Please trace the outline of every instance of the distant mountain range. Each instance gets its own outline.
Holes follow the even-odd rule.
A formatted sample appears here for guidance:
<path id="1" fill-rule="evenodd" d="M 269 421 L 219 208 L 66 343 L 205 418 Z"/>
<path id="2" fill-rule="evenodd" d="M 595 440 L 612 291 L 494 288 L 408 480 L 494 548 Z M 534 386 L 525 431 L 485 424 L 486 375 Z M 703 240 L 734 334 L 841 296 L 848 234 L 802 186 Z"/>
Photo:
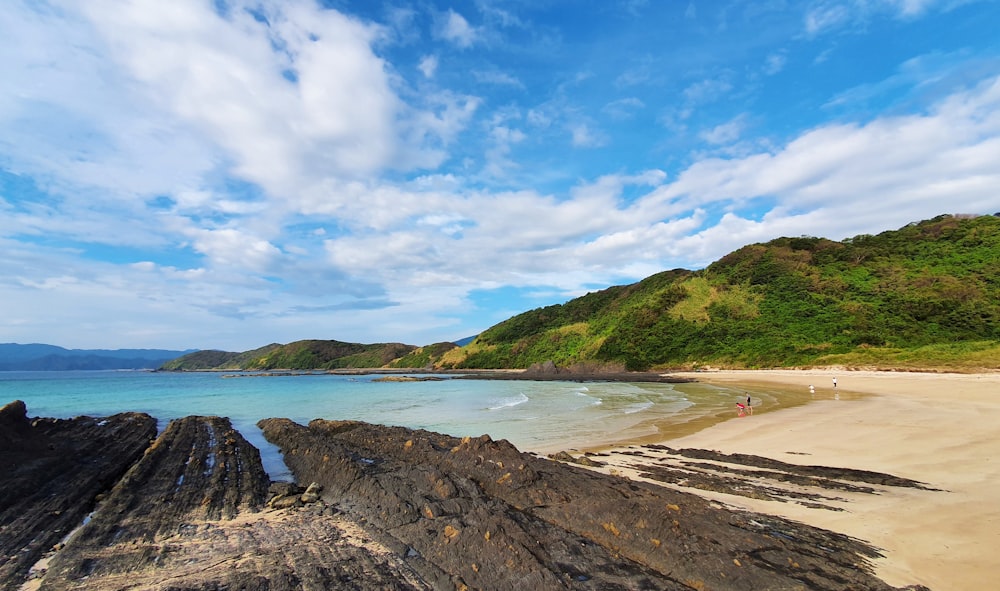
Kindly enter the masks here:
<path id="1" fill-rule="evenodd" d="M 196 350 L 127 349 L 110 350 L 98 349 L 91 350 L 71 349 L 45 344 L 31 344 L 1 343 L 0 348 L 0 371 L 53 371 L 76 370 L 154 369 L 158 368 L 168 361 L 195 351 Z"/>

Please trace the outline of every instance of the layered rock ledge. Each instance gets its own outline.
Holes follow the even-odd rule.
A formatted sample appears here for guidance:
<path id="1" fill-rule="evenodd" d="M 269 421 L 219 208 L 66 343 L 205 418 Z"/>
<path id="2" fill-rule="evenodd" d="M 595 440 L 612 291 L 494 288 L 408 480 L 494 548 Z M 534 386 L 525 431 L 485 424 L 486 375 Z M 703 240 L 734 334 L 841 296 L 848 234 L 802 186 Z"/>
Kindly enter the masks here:
<path id="1" fill-rule="evenodd" d="M 492 441 L 488 436 L 460 439 L 430 432 L 352 422 L 314 420 L 306 427 L 281 418 L 259 422 L 267 439 L 282 448 L 286 463 L 299 481 L 314 481 L 323 486 L 323 498 L 375 532 L 436 588 L 511 589 L 891 589 L 872 575 L 867 561 L 879 551 L 860 541 L 773 517 L 726 510 L 694 495 L 590 471 L 522 453 L 505 441 Z"/>
<path id="2" fill-rule="evenodd" d="M 111 487 L 138 459 L 156 436 L 156 420 L 146 414 L 126 413 L 105 418 L 81 417 L 68 420 L 44 419 L 29 420 L 24 402 L 15 401 L 0 408 L 0 473 L 3 479 L 0 488 L 0 590 L 17 590 L 27 576 L 31 566 L 79 525 L 93 508 L 96 496 Z"/>
<path id="3" fill-rule="evenodd" d="M 172 590 L 453 589 L 513 590 L 532 589 L 892 589 L 872 575 L 869 562 L 879 551 L 858 540 L 768 516 L 728 510 L 691 494 L 540 458 L 486 437 L 460 439 L 431 432 L 353 422 L 315 420 L 305 427 L 283 418 L 260 421 L 265 437 L 280 447 L 298 483 L 269 483 L 257 451 L 222 417 L 188 417 L 172 421 L 155 441 L 155 420 L 145 415 L 124 414 L 104 419 L 29 420 L 21 402 L 0 409 L 0 461 L 18 478 L 3 486 L 0 536 L 2 589 Z M 60 543 L 93 507 L 93 513 L 73 535 Z M 54 545 L 56 550 L 36 565 L 37 559 Z"/>

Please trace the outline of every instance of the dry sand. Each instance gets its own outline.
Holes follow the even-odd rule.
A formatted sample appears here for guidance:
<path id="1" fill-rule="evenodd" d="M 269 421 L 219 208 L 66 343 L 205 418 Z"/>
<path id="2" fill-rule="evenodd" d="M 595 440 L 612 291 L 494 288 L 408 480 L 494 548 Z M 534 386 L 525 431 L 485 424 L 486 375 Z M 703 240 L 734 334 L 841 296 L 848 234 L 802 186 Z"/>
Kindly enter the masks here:
<path id="1" fill-rule="evenodd" d="M 885 558 L 875 561 L 876 575 L 892 585 L 924 584 L 935 591 L 993 588 L 1000 565 L 1000 374 L 943 374 L 817 370 L 775 370 L 771 371 L 726 371 L 673 374 L 706 382 L 732 385 L 736 383 L 770 384 L 776 389 L 816 388 L 816 401 L 799 407 L 770 411 L 766 406 L 755 407 L 753 416 L 729 420 L 690 435 L 661 442 L 672 448 L 693 448 L 763 456 L 789 463 L 870 470 L 920 481 L 939 491 L 885 487 L 876 495 L 845 494 L 839 511 L 811 508 L 795 503 L 760 500 L 720 493 L 698 492 L 730 506 L 782 516 L 865 540 L 884 550 Z M 634 478 L 638 472 L 619 471 Z"/>

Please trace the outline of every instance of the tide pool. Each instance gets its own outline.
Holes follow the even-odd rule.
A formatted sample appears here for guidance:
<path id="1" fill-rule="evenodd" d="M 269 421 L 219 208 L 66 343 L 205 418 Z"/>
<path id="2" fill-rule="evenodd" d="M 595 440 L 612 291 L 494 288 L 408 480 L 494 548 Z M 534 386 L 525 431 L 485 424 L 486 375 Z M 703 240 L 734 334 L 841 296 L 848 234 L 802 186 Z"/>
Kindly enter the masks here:
<path id="1" fill-rule="evenodd" d="M 459 436 L 488 434 L 495 439 L 506 439 L 523 451 L 542 453 L 657 437 L 670 438 L 733 416 L 734 404 L 750 393 L 758 405 L 781 405 L 775 393 L 694 383 L 561 382 L 545 381 L 452 379 L 416 382 L 376 382 L 377 375 L 351 376 L 321 374 L 268 377 L 226 377 L 219 373 L 167 373 L 116 371 L 0 372 L 0 405 L 23 399 L 31 417 L 105 416 L 126 411 L 145 412 L 159 419 L 161 431 L 169 420 L 190 415 L 215 415 L 229 417 L 234 425 L 261 453 L 265 468 L 275 480 L 291 479 L 277 449 L 266 441 L 255 424 L 262 418 L 283 417 L 304 424 L 313 419 L 355 420 L 429 430 Z"/>

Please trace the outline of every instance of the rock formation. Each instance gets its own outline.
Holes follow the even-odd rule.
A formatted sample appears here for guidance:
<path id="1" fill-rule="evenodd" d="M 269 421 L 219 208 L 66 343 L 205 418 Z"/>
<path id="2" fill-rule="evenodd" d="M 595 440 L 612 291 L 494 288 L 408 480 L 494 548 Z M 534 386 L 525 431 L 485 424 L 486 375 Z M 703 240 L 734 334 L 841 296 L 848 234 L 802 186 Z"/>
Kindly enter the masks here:
<path id="1" fill-rule="evenodd" d="M 39 585 L 40 589 L 103 591 L 128 589 L 163 590 L 241 589 L 248 591 L 275 591 L 307 589 L 430 589 L 392 552 L 372 541 L 365 531 L 319 500 L 318 485 L 305 490 L 285 482 L 270 487 L 257 450 L 232 428 L 227 418 L 188 417 L 171 422 L 164 432 L 99 505 L 92 518 L 51 559 Z M 266 507 L 270 497 L 290 495 L 293 501 L 284 511 Z"/>
<path id="2" fill-rule="evenodd" d="M 257 451 L 222 417 L 188 417 L 172 421 L 154 443 L 155 421 L 146 415 L 126 414 L 102 419 L 28 420 L 23 403 L 0 408 L 0 464 L 11 476 L 0 495 L 0 590 L 19 590 L 26 580 L 37 589 L 105 591 L 131 589 L 162 591 L 240 589 L 250 591 L 318 590 L 543 589 L 892 589 L 871 574 L 868 562 L 878 551 L 858 540 L 764 515 L 731 511 L 693 495 L 533 456 L 487 436 L 461 439 L 425 431 L 360 423 L 315 420 L 306 427 L 282 418 L 260 421 L 265 436 L 280 447 L 298 483 L 269 483 Z M 60 542 L 96 503 L 93 514 L 73 535 Z M 59 549 L 40 563 L 35 561 L 54 544 Z"/>
<path id="3" fill-rule="evenodd" d="M 83 521 L 92 508 L 97 495 L 110 488 L 142 454 L 156 434 L 156 420 L 146 414 L 124 413 L 103 419 L 80 417 L 69 420 L 41 419 L 28 420 L 25 404 L 16 400 L 0 409 L 0 473 L 3 479 L 0 489 L 0 590 L 17 590 L 25 579 L 31 566 Z"/>
<path id="4" fill-rule="evenodd" d="M 232 519 L 244 511 L 257 511 L 265 503 L 269 481 L 260 461 L 259 452 L 232 428 L 228 420 L 215 417 L 188 417 L 170 422 L 164 432 L 103 501 L 91 519 L 52 560 L 43 582 L 43 588 L 117 588 L 102 585 L 100 581 L 122 581 L 134 578 L 163 560 L 171 551 L 171 546 L 162 540 L 201 529 L 202 524 Z"/>
<path id="5" fill-rule="evenodd" d="M 323 486 L 323 498 L 381 535 L 382 542 L 413 560 L 413 567 L 437 587 L 485 589 L 851 589 L 891 589 L 871 575 L 867 560 L 878 552 L 861 541 L 764 515 L 728 511 L 694 495 L 610 476 L 524 454 L 505 441 L 493 441 L 488 437 L 458 439 L 434 433 L 360 423 L 314 420 L 306 427 L 279 418 L 259 422 L 267 439 L 282 448 L 286 463 L 300 482 L 313 481 Z"/>

